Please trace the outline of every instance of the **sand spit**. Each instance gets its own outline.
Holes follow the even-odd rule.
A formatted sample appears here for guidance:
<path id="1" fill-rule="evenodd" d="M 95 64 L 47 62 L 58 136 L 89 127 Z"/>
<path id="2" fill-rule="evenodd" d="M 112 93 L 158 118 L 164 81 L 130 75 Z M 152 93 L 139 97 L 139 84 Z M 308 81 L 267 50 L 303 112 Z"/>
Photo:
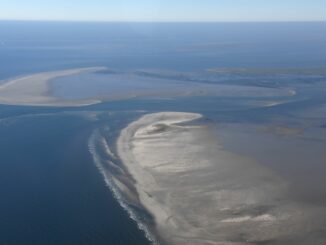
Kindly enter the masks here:
<path id="1" fill-rule="evenodd" d="M 117 152 L 124 165 L 135 181 L 135 185 L 141 203 L 147 211 L 153 215 L 155 222 L 155 230 L 164 244 L 285 244 L 325 244 L 326 238 L 320 231 L 320 227 L 325 227 L 324 210 L 304 204 L 300 204 L 290 199 L 287 193 L 287 183 L 274 172 L 251 159 L 228 152 L 224 150 L 208 126 L 188 125 L 190 121 L 200 118 L 200 114 L 170 112 L 159 113 L 146 115 L 131 124 L 122 131 L 117 143 Z"/>
<path id="2" fill-rule="evenodd" d="M 56 71 L 40 73 L 22 77 L 10 80 L 0 86 L 0 104 L 19 105 L 25 105 L 48 106 L 78 106 L 94 104 L 100 102 L 97 100 L 71 101 L 63 100 L 52 96 L 49 87 L 49 82 L 53 79 L 61 77 L 69 76 L 81 73 L 89 73 L 107 69 L 103 67 L 93 67 L 91 68 L 85 68 Z"/>

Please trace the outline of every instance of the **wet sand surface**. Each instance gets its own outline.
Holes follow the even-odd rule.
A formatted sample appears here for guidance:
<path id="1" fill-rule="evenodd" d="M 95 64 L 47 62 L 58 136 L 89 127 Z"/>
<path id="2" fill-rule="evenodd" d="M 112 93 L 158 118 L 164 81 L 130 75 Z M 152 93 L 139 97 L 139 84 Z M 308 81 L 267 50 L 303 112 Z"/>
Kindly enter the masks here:
<path id="1" fill-rule="evenodd" d="M 94 68 L 84 68 L 67 70 L 48 72 L 36 74 L 25 76 L 8 81 L 1 85 L 0 86 L 0 104 L 17 105 L 32 105 L 55 106 L 70 106 L 94 104 L 100 102 L 97 100 L 78 100 L 80 101 L 65 100 L 52 96 L 49 86 L 49 82 L 53 79 L 60 77 L 70 76 L 74 74 L 93 72 L 104 69 L 100 67 Z"/>
<path id="2" fill-rule="evenodd" d="M 117 145 L 118 154 L 124 165 L 135 180 L 135 185 L 141 204 L 153 215 L 155 222 L 155 229 L 159 238 L 168 244 L 324 244 L 326 239 L 321 229 L 326 225 L 325 214 L 325 208 L 297 201 L 291 198 L 289 194 L 289 185 L 286 180 L 271 169 L 248 157 L 226 151 L 212 132 L 211 126 L 199 123 L 193 124 L 191 121 L 201 118 L 201 114 L 187 113 L 163 112 L 146 115 L 131 124 L 121 132 Z"/>
<path id="3" fill-rule="evenodd" d="M 47 72 L 24 76 L 5 81 L 0 86 L 0 104 L 14 105 L 39 106 L 83 106 L 101 103 L 105 101 L 124 100 L 135 98 L 163 97 L 208 96 L 240 97 L 240 98 L 261 96 L 268 98 L 277 97 L 290 98 L 295 95 L 291 89 L 287 88 L 271 88 L 256 86 L 235 84 L 231 85 L 214 83 L 207 83 L 200 81 L 177 80 L 178 76 L 172 77 L 164 77 L 162 72 L 150 76 L 137 71 L 125 72 L 112 71 L 104 67 L 91 67 L 85 68 Z M 266 105 L 273 105 L 273 101 Z"/>
<path id="4" fill-rule="evenodd" d="M 326 122 L 326 41 L 325 23 L 219 23 L 159 24 L 11 22 L 0 22 L 0 80 L 0 103 L 9 104 L 0 106 L 0 157 L 1 193 L 0 244 L 21 245 L 122 244 L 143 245 L 147 242 L 141 230 L 152 232 L 166 244 L 253 244 L 312 245 L 325 244 L 326 170 L 325 164 Z M 137 121 L 142 115 L 165 111 L 176 111 L 198 113 L 204 116 L 195 122 L 188 121 L 200 115 L 171 115 L 173 121 L 184 121 L 177 125 L 152 115 L 145 120 Z M 122 165 L 116 151 L 116 141 L 122 129 L 134 121 L 134 128 L 126 139 L 125 152 L 118 155 L 127 157 Z M 66 74 L 63 69 L 105 66 L 101 71 Z M 39 72 L 58 71 L 45 82 L 47 75 Z M 141 129 L 149 126 L 151 134 Z M 41 108 L 33 105 L 50 105 Z"/>

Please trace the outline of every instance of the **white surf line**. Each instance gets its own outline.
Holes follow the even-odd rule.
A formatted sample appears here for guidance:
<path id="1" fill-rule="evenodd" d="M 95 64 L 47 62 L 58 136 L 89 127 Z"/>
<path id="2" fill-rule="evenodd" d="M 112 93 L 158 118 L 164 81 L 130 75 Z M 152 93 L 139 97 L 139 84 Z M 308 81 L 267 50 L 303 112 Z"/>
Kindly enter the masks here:
<path id="1" fill-rule="evenodd" d="M 290 239 L 317 232 L 324 220 L 319 218 L 322 212 L 314 207 L 294 201 L 287 194 L 287 183 L 275 172 L 250 158 L 225 151 L 209 128 L 203 127 L 191 127 L 181 124 L 200 118 L 199 114 L 167 112 L 146 115 L 131 123 L 121 132 L 117 142 L 117 150 L 118 156 L 135 181 L 135 186 L 139 195 L 140 202 L 154 216 L 157 231 L 167 244 L 190 245 L 205 244 L 209 241 L 213 241 L 217 244 L 251 244 L 272 241 L 283 243 Z M 308 230 L 306 225 L 307 221 L 311 225 Z"/>
<path id="2" fill-rule="evenodd" d="M 88 147 L 91 154 L 93 158 L 95 164 L 99 171 L 102 175 L 107 186 L 110 190 L 114 197 L 118 202 L 121 207 L 126 211 L 129 216 L 137 225 L 140 230 L 144 232 L 146 238 L 154 245 L 159 245 L 159 243 L 155 237 L 151 232 L 145 223 L 141 221 L 136 213 L 131 209 L 121 193 L 119 187 L 117 187 L 115 182 L 112 177 L 112 176 L 104 166 L 101 160 L 96 151 L 96 141 L 102 138 L 98 130 L 95 130 L 91 136 L 89 140 Z M 101 141 L 102 145 L 105 141 L 103 138 Z M 106 143 L 104 148 L 109 149 Z M 111 155 L 111 150 L 109 150 L 108 154 Z"/>

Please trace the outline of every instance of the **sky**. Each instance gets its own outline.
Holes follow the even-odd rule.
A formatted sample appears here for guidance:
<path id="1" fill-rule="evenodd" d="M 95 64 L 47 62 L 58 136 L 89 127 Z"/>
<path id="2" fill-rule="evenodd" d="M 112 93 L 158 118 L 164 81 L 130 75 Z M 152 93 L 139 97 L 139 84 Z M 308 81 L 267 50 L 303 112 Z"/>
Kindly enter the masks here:
<path id="1" fill-rule="evenodd" d="M 157 21 L 163 22 L 204 21 L 326 21 L 326 0 L 0 0 L 0 20 L 55 20 L 78 21 Z"/>

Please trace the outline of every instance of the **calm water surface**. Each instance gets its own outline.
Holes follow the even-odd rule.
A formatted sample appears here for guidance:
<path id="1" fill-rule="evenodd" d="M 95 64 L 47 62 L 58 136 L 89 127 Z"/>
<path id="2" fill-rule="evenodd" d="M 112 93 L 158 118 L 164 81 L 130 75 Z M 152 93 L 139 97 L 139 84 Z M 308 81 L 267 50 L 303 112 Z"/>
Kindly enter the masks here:
<path id="1" fill-rule="evenodd" d="M 212 121 L 227 125 L 223 134 L 218 134 L 227 148 L 243 154 L 253 154 L 263 163 L 278 171 L 298 187 L 293 189 L 293 196 L 304 201 L 324 205 L 326 198 L 323 176 L 326 172 L 322 150 L 325 145 L 325 137 L 320 133 L 326 122 L 325 114 L 317 112 L 307 119 L 304 115 L 313 108 L 322 107 L 326 102 L 323 98 L 324 90 L 311 91 L 299 95 L 300 101 L 268 109 L 254 109 L 246 106 L 248 99 L 212 98 L 180 98 L 175 100 L 153 99 L 141 99 L 112 102 L 81 108 L 44 108 L 0 106 L 0 244 L 63 244 L 149 244 L 148 240 L 114 198 L 94 164 L 87 143 L 93 129 L 108 124 L 116 137 L 121 128 L 140 114 L 134 111 L 143 110 L 149 112 L 166 110 L 200 112 Z M 194 72 L 216 67 L 278 67 L 326 67 L 326 23 L 232 24 L 145 24 L 10 22 L 2 21 L 0 25 L 0 80 L 31 73 L 69 68 L 96 66 L 105 66 L 118 70 L 155 69 Z M 310 128 L 304 137 L 316 143 L 310 143 L 304 139 L 290 139 L 283 141 L 272 135 L 262 137 L 257 131 L 256 126 L 275 123 Z M 300 156 L 306 156 L 297 162 L 294 157 L 296 146 L 305 149 Z M 250 145 L 245 143 L 249 136 L 254 140 Z M 108 111 L 115 112 L 114 116 L 106 116 Z M 286 82 L 297 82 L 295 77 Z M 274 151 L 284 155 L 278 158 Z M 282 152 L 283 146 L 290 150 Z M 309 179 L 304 177 L 309 170 Z M 312 192 L 317 195 L 307 195 Z"/>

